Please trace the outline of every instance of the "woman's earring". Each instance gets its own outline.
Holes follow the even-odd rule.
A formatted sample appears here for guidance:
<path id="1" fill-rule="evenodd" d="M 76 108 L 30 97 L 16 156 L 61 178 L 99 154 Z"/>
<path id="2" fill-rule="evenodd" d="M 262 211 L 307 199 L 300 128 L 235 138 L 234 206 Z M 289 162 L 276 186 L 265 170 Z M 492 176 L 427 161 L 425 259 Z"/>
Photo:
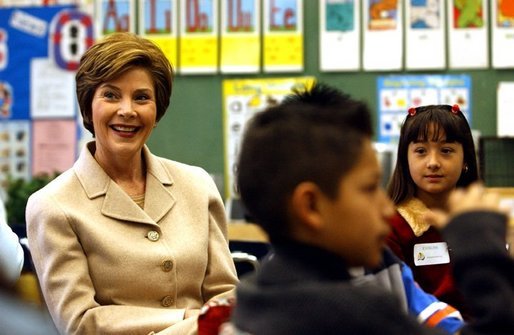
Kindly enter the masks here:
<path id="1" fill-rule="evenodd" d="M 466 173 L 468 172 L 469 168 L 466 164 L 463 169 L 463 172 Z"/>

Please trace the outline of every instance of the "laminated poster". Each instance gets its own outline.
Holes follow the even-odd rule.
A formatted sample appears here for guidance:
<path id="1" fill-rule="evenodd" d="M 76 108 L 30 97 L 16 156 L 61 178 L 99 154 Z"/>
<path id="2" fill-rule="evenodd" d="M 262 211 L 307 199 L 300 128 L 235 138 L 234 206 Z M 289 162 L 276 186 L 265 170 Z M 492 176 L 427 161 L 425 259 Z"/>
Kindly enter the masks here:
<path id="1" fill-rule="evenodd" d="M 452 69 L 475 69 L 486 68 L 489 66 L 488 29 L 488 8 L 486 0 L 475 0 L 471 1 L 461 0 L 448 0 L 448 34 L 449 38 L 448 42 L 449 50 L 449 67 Z"/>
<path id="2" fill-rule="evenodd" d="M 405 45 L 406 68 L 413 70 L 437 70 L 446 68 L 446 42 L 445 35 L 446 31 L 445 26 L 445 0 L 407 0 L 405 3 L 405 31 L 406 47 Z"/>
<path id="3" fill-rule="evenodd" d="M 391 1 L 387 0 L 363 0 L 363 69 L 370 71 L 384 71 L 401 70 L 403 61 L 402 1 L 396 0 Z"/>
<path id="4" fill-rule="evenodd" d="M 263 0 L 264 8 L 263 17 L 264 45 L 264 56 L 263 63 L 265 72 L 303 72 L 304 62 L 303 29 L 303 0 Z"/>
<path id="5" fill-rule="evenodd" d="M 222 73 L 255 73 L 259 71 L 261 58 L 260 25 L 261 18 L 260 13 L 260 1 L 256 0 L 222 0 L 221 17 L 221 50 L 220 69 Z"/>
<path id="6" fill-rule="evenodd" d="M 102 38 L 102 36 L 115 32 L 135 32 L 136 8 L 136 0 L 96 0 L 95 7 L 95 15 L 96 37 L 98 39 Z"/>
<path id="7" fill-rule="evenodd" d="M 447 104 L 449 105 L 458 104 L 461 110 L 471 126 L 471 77 L 467 75 L 393 75 L 377 77 L 377 94 L 379 122 L 378 127 L 379 142 L 384 143 L 397 143 L 400 132 L 401 125 L 405 119 L 409 108 L 432 104 Z"/>
<path id="8" fill-rule="evenodd" d="M 158 45 L 166 55 L 175 69 L 178 65 L 178 11 L 178 0 L 139 0 L 139 35 L 148 38 Z"/>
<path id="9" fill-rule="evenodd" d="M 296 78 L 277 78 L 255 79 L 232 79 L 223 81 L 223 112 L 225 156 L 225 199 L 233 199 L 238 197 L 237 192 L 234 186 L 234 172 L 236 169 L 236 161 L 239 151 L 239 147 L 246 123 L 254 114 L 263 110 L 267 107 L 278 103 L 295 88 L 309 87 L 313 83 L 315 78 L 311 77 L 298 77 Z"/>
<path id="10" fill-rule="evenodd" d="M 499 69 L 514 68 L 514 1 L 510 0 L 491 0 L 491 4 L 492 52 L 492 66 Z"/>
<path id="11" fill-rule="evenodd" d="M 201 74 L 216 73 L 218 69 L 218 1 L 214 0 L 180 0 L 180 35 L 179 60 L 179 72 L 182 74 Z"/>
<path id="12" fill-rule="evenodd" d="M 320 0 L 319 7 L 320 15 L 319 19 L 320 25 L 319 29 L 320 33 L 320 49 L 320 71 L 357 71 L 360 67 L 360 60 L 361 56 L 360 49 L 360 2 L 355 0 Z"/>

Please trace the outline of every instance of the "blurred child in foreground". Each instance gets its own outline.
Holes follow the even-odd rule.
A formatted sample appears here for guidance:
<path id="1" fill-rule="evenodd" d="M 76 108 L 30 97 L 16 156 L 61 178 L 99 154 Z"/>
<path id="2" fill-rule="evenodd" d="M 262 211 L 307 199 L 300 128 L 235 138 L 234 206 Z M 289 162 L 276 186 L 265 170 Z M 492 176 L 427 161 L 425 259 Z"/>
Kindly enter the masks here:
<path id="1" fill-rule="evenodd" d="M 394 205 L 381 186 L 381 171 L 371 142 L 372 130 L 370 113 L 366 105 L 329 86 L 316 84 L 312 88 L 289 96 L 282 103 L 256 115 L 247 127 L 239 157 L 237 183 L 242 201 L 252 217 L 269 235 L 274 251 L 253 276 L 248 277 L 238 285 L 237 302 L 232 319 L 237 331 L 254 335 L 305 334 L 445 334 L 441 329 L 420 325 L 413 316 L 405 312 L 393 294 L 382 286 L 354 286 L 349 270 L 353 267 L 375 268 L 380 265 L 390 228 L 388 221 L 394 213 Z M 498 202 L 472 190 L 474 197 L 465 197 L 467 206 L 461 211 L 472 208 L 476 211 L 455 216 L 444 232 L 448 239 L 455 242 L 454 268 L 457 283 L 470 299 L 470 305 L 477 314 L 477 322 L 463 327 L 462 334 L 511 334 L 514 327 L 513 271 L 514 265 L 505 248 L 506 215 L 495 211 Z M 446 213 L 438 213 L 438 225 L 444 225 Z M 468 241 L 461 237 L 463 225 L 470 236 Z M 485 239 L 485 243 L 474 245 L 477 239 Z"/>

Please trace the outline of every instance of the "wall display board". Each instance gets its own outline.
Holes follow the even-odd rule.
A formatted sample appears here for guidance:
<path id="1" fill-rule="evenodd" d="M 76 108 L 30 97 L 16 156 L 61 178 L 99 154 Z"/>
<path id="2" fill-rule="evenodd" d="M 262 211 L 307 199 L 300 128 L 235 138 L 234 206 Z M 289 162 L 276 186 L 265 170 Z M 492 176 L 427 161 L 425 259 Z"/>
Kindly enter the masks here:
<path id="1" fill-rule="evenodd" d="M 74 73 L 81 53 L 89 47 L 93 41 L 92 32 L 92 21 L 90 17 L 80 12 L 73 6 L 53 6 L 49 7 L 17 7 L 0 9 L 0 96 L 0 188 L 5 188 L 8 177 L 28 179 L 35 174 L 61 172 L 71 166 L 76 157 L 77 127 L 77 107 L 75 102 Z"/>
<path id="2" fill-rule="evenodd" d="M 301 89 L 312 84 L 315 79 L 311 77 L 301 77 L 297 78 L 252 79 L 237 79 L 225 80 L 223 83 L 223 95 L 224 107 L 223 111 L 224 127 L 225 159 L 225 199 L 237 198 L 237 192 L 234 186 L 234 171 L 237 169 L 236 164 L 241 139 L 244 132 L 246 122 L 256 113 L 263 110 L 267 107 L 278 103 L 295 88 Z"/>
<path id="3" fill-rule="evenodd" d="M 459 105 L 471 126 L 471 78 L 466 75 L 393 75 L 391 76 L 381 76 L 377 78 L 377 85 L 378 115 L 379 119 L 378 126 L 379 142 L 390 143 L 396 143 L 399 137 L 401 125 L 407 115 L 407 112 L 410 107 L 415 107 L 423 105 L 438 104 Z"/>

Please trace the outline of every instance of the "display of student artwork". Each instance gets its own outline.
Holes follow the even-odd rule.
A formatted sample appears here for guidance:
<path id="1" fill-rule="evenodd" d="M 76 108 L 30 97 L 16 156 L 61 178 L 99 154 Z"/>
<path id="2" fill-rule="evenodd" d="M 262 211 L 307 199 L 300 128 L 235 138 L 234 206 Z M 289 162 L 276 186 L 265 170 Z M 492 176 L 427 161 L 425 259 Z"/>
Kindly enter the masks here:
<path id="1" fill-rule="evenodd" d="M 353 0 L 320 0 L 319 4 L 320 58 L 320 69 L 323 71 L 354 71 L 359 70 L 361 53 L 360 52 L 360 2 Z"/>
<path id="2" fill-rule="evenodd" d="M 304 62 L 303 55 L 303 0 L 263 0 L 263 34 L 264 48 L 263 63 L 265 72 L 298 72 L 303 71 Z"/>
<path id="3" fill-rule="evenodd" d="M 403 39 L 402 24 L 403 20 L 402 7 L 402 2 L 397 0 L 363 0 L 363 68 L 366 70 L 375 70 L 379 71 L 390 70 L 398 70 L 402 68 L 403 57 Z"/>
<path id="4" fill-rule="evenodd" d="M 488 33 L 488 10 L 487 1 L 483 0 L 448 0 L 448 24 L 449 67 L 455 69 L 471 69 L 486 68 L 489 66 Z"/>
<path id="5" fill-rule="evenodd" d="M 411 107 L 434 104 L 446 104 L 451 105 L 458 104 L 462 112 L 466 117 L 471 126 L 472 122 L 471 115 L 471 77 L 467 75 L 390 75 L 392 76 L 378 76 L 377 84 L 378 116 L 379 118 L 378 129 L 379 142 L 388 143 L 396 143 L 399 137 L 401 125 L 407 114 L 407 110 Z"/>
<path id="6" fill-rule="evenodd" d="M 223 81 L 223 113 L 224 127 L 225 159 L 225 195 L 226 199 L 238 198 L 237 192 L 234 186 L 234 172 L 236 169 L 236 159 L 238 155 L 240 142 L 244 131 L 246 122 L 256 113 L 262 111 L 267 107 L 278 103 L 295 88 L 301 89 L 310 86 L 314 81 L 314 77 L 300 77 L 296 78 L 277 78 L 255 79 L 232 79 Z"/>
<path id="7" fill-rule="evenodd" d="M 260 69 L 261 54 L 260 31 L 260 23 L 261 19 L 260 10 L 260 1 L 254 0 L 222 0 L 221 17 L 221 56 L 220 63 L 222 73 L 257 73 Z"/>
<path id="8" fill-rule="evenodd" d="M 405 4 L 405 46 L 406 68 L 418 70 L 419 69 L 427 70 L 444 69 L 446 66 L 446 42 L 445 35 L 446 31 L 445 26 L 445 1 L 441 0 L 408 0 Z"/>

